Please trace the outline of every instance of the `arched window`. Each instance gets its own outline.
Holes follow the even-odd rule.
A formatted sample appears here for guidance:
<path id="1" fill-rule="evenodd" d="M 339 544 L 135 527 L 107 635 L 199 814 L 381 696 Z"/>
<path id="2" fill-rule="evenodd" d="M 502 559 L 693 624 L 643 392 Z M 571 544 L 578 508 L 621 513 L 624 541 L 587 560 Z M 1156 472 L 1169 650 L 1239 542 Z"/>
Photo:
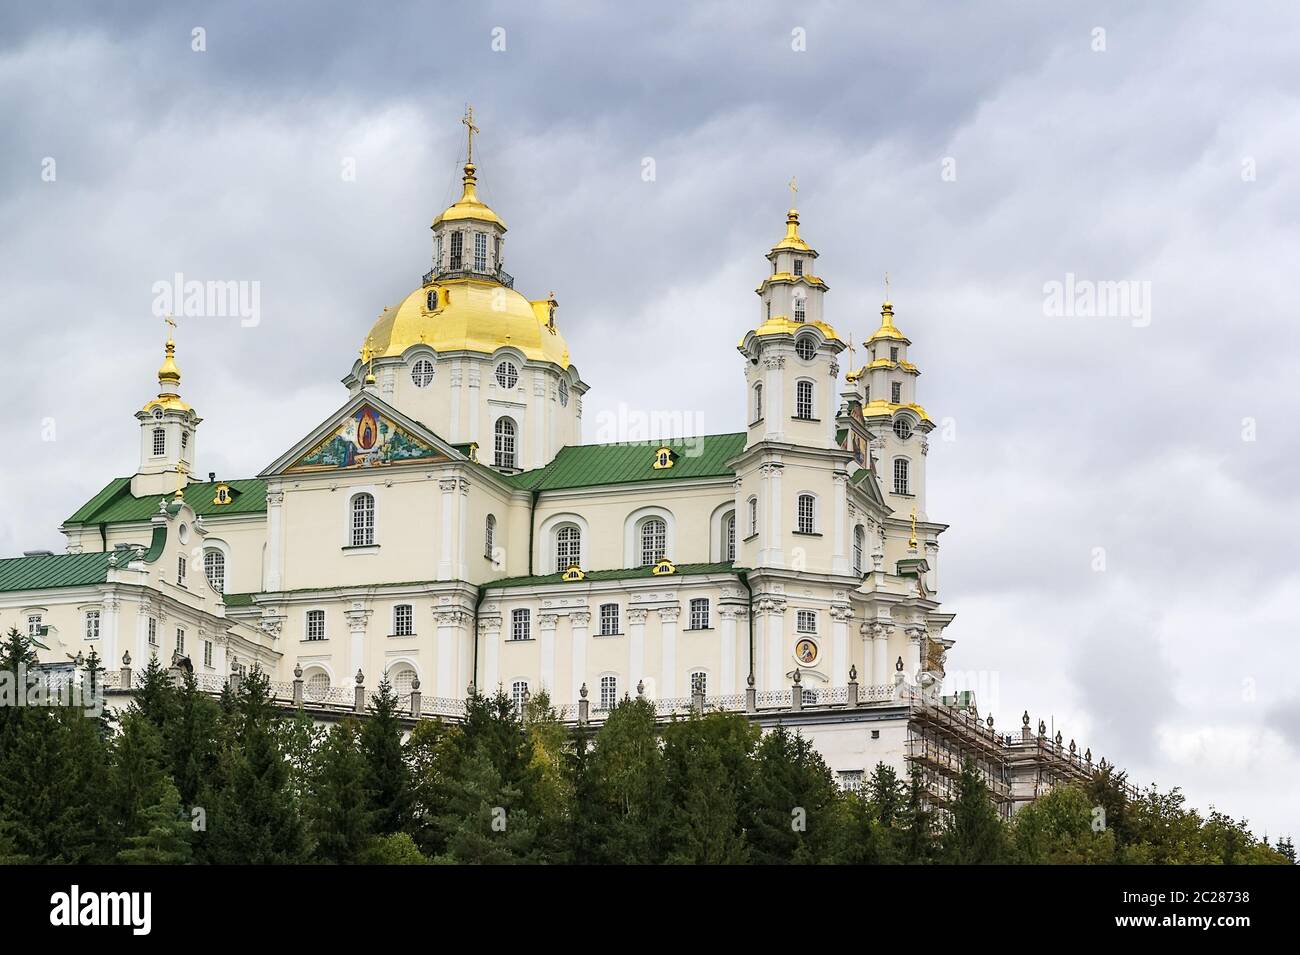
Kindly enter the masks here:
<path id="1" fill-rule="evenodd" d="M 567 407 L 569 399 L 569 387 L 567 381 L 561 379 L 558 385 L 558 394 L 559 402 L 562 407 Z"/>
<path id="2" fill-rule="evenodd" d="M 326 698 L 330 690 L 330 679 L 328 673 L 321 669 L 310 669 L 307 673 L 304 689 L 306 697 L 311 700 L 318 702 Z"/>
<path id="3" fill-rule="evenodd" d="M 806 320 L 806 299 L 801 295 L 796 295 L 793 300 L 793 313 L 794 321 L 801 323 Z"/>
<path id="4" fill-rule="evenodd" d="M 893 471 L 893 493 L 906 495 L 910 493 L 910 461 L 906 458 L 894 458 Z"/>
<path id="5" fill-rule="evenodd" d="M 617 677 L 610 675 L 600 677 L 600 688 L 599 709 L 603 711 L 612 710 L 617 704 Z"/>
<path id="6" fill-rule="evenodd" d="M 862 525 L 856 525 L 853 534 L 853 568 L 855 573 L 859 575 L 863 574 L 864 562 L 865 540 L 865 532 Z"/>
<path id="7" fill-rule="evenodd" d="M 351 514 L 351 547 L 372 546 L 375 541 L 375 498 L 369 493 L 364 492 L 358 494 L 352 499 Z"/>
<path id="8" fill-rule="evenodd" d="M 152 454 L 155 456 L 161 456 L 165 454 L 166 446 L 165 430 L 162 428 L 154 428 L 152 432 Z"/>
<path id="9" fill-rule="evenodd" d="M 727 514 L 724 520 L 724 550 L 725 560 L 729 562 L 735 562 L 736 546 L 736 517 L 734 511 Z"/>
<path id="10" fill-rule="evenodd" d="M 641 529 L 641 565 L 653 565 L 665 556 L 666 542 L 666 524 L 661 518 L 650 518 L 643 523 Z"/>
<path id="11" fill-rule="evenodd" d="M 492 514 L 488 514 L 485 521 L 484 548 L 484 557 L 490 560 L 494 559 L 496 523 L 496 517 Z"/>
<path id="12" fill-rule="evenodd" d="M 521 680 L 517 680 L 512 683 L 511 692 L 511 697 L 514 708 L 518 711 L 521 710 L 529 698 L 529 687 L 527 681 Z"/>
<path id="13" fill-rule="evenodd" d="M 758 501 L 757 497 L 752 497 L 748 499 L 749 523 L 749 536 L 755 536 L 758 532 Z"/>
<path id="14" fill-rule="evenodd" d="M 559 573 L 571 567 L 580 565 L 581 533 L 577 526 L 570 524 L 559 527 L 556 534 L 556 569 Z"/>
<path id="15" fill-rule="evenodd" d="M 390 672 L 388 676 L 392 691 L 401 701 L 408 702 L 413 689 L 413 685 L 416 678 L 415 670 L 408 665 L 399 665 Z"/>
<path id="16" fill-rule="evenodd" d="M 816 498 L 811 494 L 800 494 L 797 499 L 797 518 L 796 525 L 798 533 L 805 534 L 815 534 L 816 520 Z"/>
<path id="17" fill-rule="evenodd" d="M 224 593 L 225 577 L 225 557 L 223 553 L 214 549 L 209 549 L 205 551 L 203 559 L 205 575 L 210 586 L 219 593 Z"/>
<path id="18" fill-rule="evenodd" d="M 762 420 L 764 411 L 763 406 L 763 386 L 761 382 L 755 384 L 753 388 L 754 406 L 753 421 L 756 422 Z"/>
<path id="19" fill-rule="evenodd" d="M 503 417 L 497 420 L 494 430 L 495 466 L 499 468 L 505 468 L 512 469 L 516 467 L 516 426 L 513 420 L 507 417 Z"/>
<path id="20" fill-rule="evenodd" d="M 692 697 L 697 694 L 703 695 L 707 695 L 707 672 L 698 670 L 690 673 L 690 684 Z"/>
<path id="21" fill-rule="evenodd" d="M 796 417 L 805 420 L 814 419 L 814 387 L 813 382 L 806 380 L 798 380 L 796 384 Z"/>

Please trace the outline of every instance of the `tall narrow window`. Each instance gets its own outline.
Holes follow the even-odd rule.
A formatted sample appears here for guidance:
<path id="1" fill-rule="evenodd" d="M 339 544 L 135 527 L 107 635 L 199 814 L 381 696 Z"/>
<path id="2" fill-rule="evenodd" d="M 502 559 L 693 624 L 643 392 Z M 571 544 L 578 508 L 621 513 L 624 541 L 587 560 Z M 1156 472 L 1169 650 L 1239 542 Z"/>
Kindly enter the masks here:
<path id="1" fill-rule="evenodd" d="M 514 469 L 516 465 L 516 427 L 513 420 L 503 416 L 496 423 L 494 431 L 495 466 L 499 468 Z"/>
<path id="2" fill-rule="evenodd" d="M 306 640 L 311 641 L 323 641 L 326 637 L 325 610 L 316 609 L 308 611 L 306 615 Z"/>
<path id="3" fill-rule="evenodd" d="M 901 383 L 897 382 L 893 382 L 891 385 L 891 402 L 895 404 L 901 403 Z"/>
<path id="4" fill-rule="evenodd" d="M 665 556 L 666 544 L 666 524 L 661 518 L 651 518 L 643 523 L 641 530 L 641 565 L 653 565 Z"/>
<path id="5" fill-rule="evenodd" d="M 28 636 L 38 638 L 41 636 L 41 632 L 43 625 L 43 617 L 39 614 L 34 614 L 27 617 L 27 628 Z"/>
<path id="6" fill-rule="evenodd" d="M 409 604 L 399 604 L 394 607 L 394 636 L 410 636 L 414 634 L 413 619 L 413 606 Z"/>
<path id="7" fill-rule="evenodd" d="M 511 697 L 514 708 L 518 711 L 522 709 L 529 696 L 529 687 L 526 681 L 519 680 L 512 683 Z"/>
<path id="8" fill-rule="evenodd" d="M 462 270 L 462 250 L 463 236 L 461 232 L 452 232 L 450 240 L 450 253 L 449 270 L 454 271 Z"/>
<path id="9" fill-rule="evenodd" d="M 443 246 L 442 235 L 435 236 L 434 247 L 434 251 L 433 264 L 435 272 L 441 271 L 442 265 L 442 258 Z"/>
<path id="10" fill-rule="evenodd" d="M 756 497 L 752 497 L 748 500 L 749 514 L 749 536 L 755 536 L 758 532 L 758 501 Z"/>
<path id="11" fill-rule="evenodd" d="M 177 574 L 177 584 L 182 587 L 186 586 L 187 568 L 187 558 L 183 555 L 178 555 Z"/>
<path id="12" fill-rule="evenodd" d="M 474 270 L 480 272 L 487 272 L 487 236 L 483 233 L 475 233 L 474 238 Z"/>
<path id="13" fill-rule="evenodd" d="M 100 611 L 96 610 L 86 611 L 85 618 L 85 640 L 97 640 L 100 635 Z"/>
<path id="14" fill-rule="evenodd" d="M 225 558 L 222 552 L 210 549 L 204 553 L 204 569 L 207 580 L 212 589 L 219 593 L 224 593 L 225 575 Z"/>
<path id="15" fill-rule="evenodd" d="M 511 634 L 511 640 L 531 640 L 531 624 L 530 609 L 514 609 L 512 613 L 511 621 L 512 625 Z"/>
<path id="16" fill-rule="evenodd" d="M 762 421 L 764 412 L 763 403 L 763 387 L 762 383 L 756 383 L 753 389 L 754 400 L 753 409 L 753 422 Z"/>
<path id="17" fill-rule="evenodd" d="M 690 621 L 689 630 L 699 630 L 710 629 L 710 601 L 706 598 L 695 598 L 690 601 Z"/>
<path id="18" fill-rule="evenodd" d="M 158 647 L 157 619 L 150 616 L 147 620 L 147 639 L 149 646 Z"/>
<path id="19" fill-rule="evenodd" d="M 620 618 L 619 605 L 614 603 L 600 605 L 600 635 L 607 636 L 619 634 Z"/>
<path id="20" fill-rule="evenodd" d="M 863 574 L 864 562 L 865 540 L 865 531 L 861 524 L 854 527 L 853 546 L 853 568 L 855 573 L 859 575 Z"/>
<path id="21" fill-rule="evenodd" d="M 794 321 L 801 323 L 806 320 L 806 301 L 803 296 L 799 295 L 794 297 L 793 304 Z"/>
<path id="22" fill-rule="evenodd" d="M 152 432 L 152 454 L 155 456 L 164 456 L 166 448 L 166 441 L 165 430 L 161 428 L 154 428 Z"/>
<path id="23" fill-rule="evenodd" d="M 373 495 L 366 493 L 359 493 L 352 499 L 351 545 L 355 547 L 366 546 L 372 546 L 375 541 L 375 501 Z"/>
<path id="24" fill-rule="evenodd" d="M 796 417 L 801 419 L 810 420 L 814 418 L 814 386 L 812 381 L 800 380 L 796 384 Z"/>
<path id="25" fill-rule="evenodd" d="M 205 640 L 203 647 L 203 665 L 208 668 L 212 668 L 213 652 L 213 645 L 211 640 Z"/>
<path id="26" fill-rule="evenodd" d="M 496 519 L 493 514 L 488 514 L 485 521 L 484 548 L 484 557 L 492 561 L 495 557 L 495 543 Z"/>
<path id="27" fill-rule="evenodd" d="M 176 640 L 175 649 L 178 654 L 185 654 L 185 643 L 186 633 L 183 628 L 176 628 Z"/>
<path id="28" fill-rule="evenodd" d="M 613 709 L 617 704 L 617 678 L 613 676 L 603 676 L 600 680 L 600 703 L 599 708 L 603 711 L 608 711 Z"/>
<path id="29" fill-rule="evenodd" d="M 556 570 L 561 572 L 569 568 L 580 564 L 580 556 L 581 534 L 579 528 L 573 525 L 566 525 L 559 528 L 556 535 Z"/>
<path id="30" fill-rule="evenodd" d="M 894 484 L 893 493 L 898 494 L 910 494 L 910 461 L 905 458 L 895 458 L 893 472 Z"/>
<path id="31" fill-rule="evenodd" d="M 810 494 L 800 494 L 797 500 L 797 531 L 802 534 L 815 534 L 815 498 Z"/>
<path id="32" fill-rule="evenodd" d="M 703 671 L 696 671 L 690 674 L 690 680 L 691 692 L 693 696 L 697 694 L 702 695 L 707 695 L 707 674 Z"/>
<path id="33" fill-rule="evenodd" d="M 736 551 L 736 517 L 734 511 L 726 515 L 724 522 L 724 559 L 728 562 L 734 562 Z"/>

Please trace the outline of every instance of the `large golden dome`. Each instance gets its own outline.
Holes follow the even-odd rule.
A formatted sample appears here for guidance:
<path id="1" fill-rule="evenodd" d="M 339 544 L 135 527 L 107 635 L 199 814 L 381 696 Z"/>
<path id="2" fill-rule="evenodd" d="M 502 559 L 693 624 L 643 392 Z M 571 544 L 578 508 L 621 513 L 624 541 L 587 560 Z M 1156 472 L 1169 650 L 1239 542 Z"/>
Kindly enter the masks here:
<path id="1" fill-rule="evenodd" d="M 426 344 L 438 352 L 465 351 L 491 354 L 503 347 L 517 348 L 528 360 L 549 361 L 567 369 L 570 365 L 567 344 L 551 322 L 552 301 L 546 300 L 531 302 L 513 289 L 489 280 L 458 278 L 425 286 L 412 292 L 396 305 L 386 308 L 371 329 L 367 342 L 374 358 L 400 356 L 413 345 Z"/>

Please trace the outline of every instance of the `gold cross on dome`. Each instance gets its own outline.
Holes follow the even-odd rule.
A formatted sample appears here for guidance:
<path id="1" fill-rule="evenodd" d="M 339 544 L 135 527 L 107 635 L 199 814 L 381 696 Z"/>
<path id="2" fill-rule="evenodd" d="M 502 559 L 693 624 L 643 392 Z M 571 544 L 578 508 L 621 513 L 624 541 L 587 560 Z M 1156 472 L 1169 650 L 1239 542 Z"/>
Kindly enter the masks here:
<path id="1" fill-rule="evenodd" d="M 792 197 L 797 199 L 798 186 L 796 177 L 792 177 L 788 184 L 788 186 L 792 194 Z"/>
<path id="2" fill-rule="evenodd" d="M 168 313 L 164 319 L 165 323 L 168 327 L 168 340 L 172 341 L 172 331 L 178 326 L 171 313 Z"/>
<path id="3" fill-rule="evenodd" d="M 473 113 L 472 106 L 467 103 L 465 116 L 462 118 L 462 122 L 467 128 L 467 164 L 472 164 L 473 135 L 481 130 L 473 124 Z"/>
<path id="4" fill-rule="evenodd" d="M 889 274 L 887 271 L 884 275 L 885 297 L 886 301 L 890 301 L 890 279 Z"/>
<path id="5" fill-rule="evenodd" d="M 177 487 L 175 493 L 175 498 L 183 500 L 183 492 L 185 484 L 185 477 L 187 473 L 187 466 L 183 460 L 178 460 L 177 465 Z"/>

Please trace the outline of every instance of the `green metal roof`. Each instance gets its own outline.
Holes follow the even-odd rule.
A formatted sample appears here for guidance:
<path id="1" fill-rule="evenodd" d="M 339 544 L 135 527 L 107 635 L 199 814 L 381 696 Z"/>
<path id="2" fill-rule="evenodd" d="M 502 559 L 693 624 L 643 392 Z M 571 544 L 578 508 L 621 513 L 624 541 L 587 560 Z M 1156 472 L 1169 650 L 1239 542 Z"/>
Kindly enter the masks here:
<path id="1" fill-rule="evenodd" d="M 187 485 L 183 492 L 184 500 L 200 516 L 208 517 L 235 514 L 262 513 L 266 510 L 266 486 L 264 481 L 256 479 L 240 479 L 221 482 L 200 482 Z M 130 492 L 130 478 L 117 478 L 112 481 L 65 521 L 65 525 L 83 524 L 147 522 L 159 509 L 159 500 L 172 498 L 171 493 L 134 498 Z M 213 504 L 218 483 L 225 483 L 232 491 L 232 503 L 225 505 Z"/>
<path id="2" fill-rule="evenodd" d="M 101 583 L 106 581 L 111 558 L 116 554 L 119 562 L 123 556 L 120 552 L 102 552 L 22 557 L 0 559 L 0 592 L 46 589 Z"/>
<path id="3" fill-rule="evenodd" d="M 649 481 L 670 481 L 694 478 L 731 476 L 735 473 L 727 464 L 744 450 L 746 433 L 733 433 L 692 438 L 625 444 L 576 445 L 562 448 L 551 463 L 541 468 L 505 477 L 507 483 L 526 489 L 541 491 Z M 655 451 L 666 446 L 675 453 L 672 468 L 654 469 Z"/>
<path id="4" fill-rule="evenodd" d="M 653 576 L 651 566 L 642 567 L 589 571 L 581 581 L 564 582 L 560 573 L 509 578 L 486 582 L 481 586 L 485 589 L 508 588 L 554 584 L 578 587 L 587 582 L 649 578 Z M 662 576 L 668 577 L 721 573 L 738 575 L 747 571 L 728 563 L 675 564 L 675 574 Z"/>

